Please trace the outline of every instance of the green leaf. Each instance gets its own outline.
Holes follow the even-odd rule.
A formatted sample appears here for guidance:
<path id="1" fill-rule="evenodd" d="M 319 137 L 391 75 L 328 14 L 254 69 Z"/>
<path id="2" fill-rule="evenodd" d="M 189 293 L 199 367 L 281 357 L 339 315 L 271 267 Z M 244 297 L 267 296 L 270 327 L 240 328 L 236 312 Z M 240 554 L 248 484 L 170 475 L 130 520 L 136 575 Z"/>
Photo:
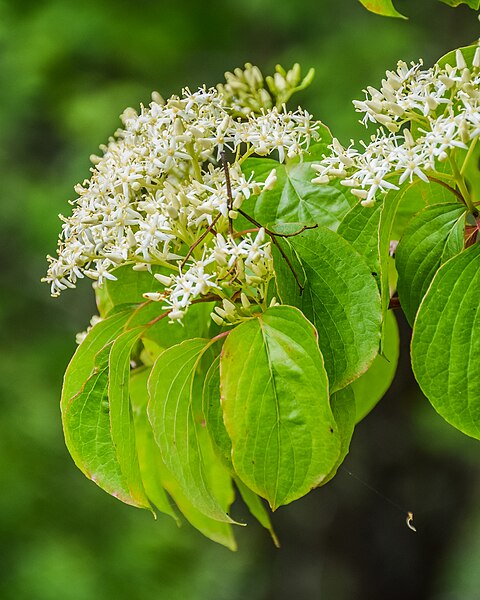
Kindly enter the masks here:
<path id="1" fill-rule="evenodd" d="M 359 203 L 352 208 L 344 217 L 338 229 L 338 234 L 348 241 L 364 259 L 369 267 L 375 279 L 379 280 L 380 266 L 378 243 L 378 232 L 381 209 L 381 204 L 377 203 L 373 208 L 364 207 Z"/>
<path id="2" fill-rule="evenodd" d="M 459 48 L 467 64 L 467 66 L 471 67 L 474 56 L 477 47 L 477 43 L 469 46 Z M 437 62 L 438 65 L 443 68 L 448 64 L 452 66 L 456 66 L 456 54 L 457 50 L 452 50 L 439 59 Z M 475 4 L 477 9 L 480 4 L 480 0 L 469 0 Z"/>
<path id="3" fill-rule="evenodd" d="M 374 278 L 367 264 L 348 242 L 336 233 L 322 227 L 318 227 L 295 236 L 279 240 L 304 286 L 302 294 L 285 259 L 274 246 L 273 253 L 278 292 L 282 303 L 297 306 L 316 327 L 319 337 L 319 345 L 323 355 L 331 389 L 335 391 L 345 386 L 367 370 L 378 352 L 381 318 L 379 292 Z M 283 227 L 282 231 L 298 230 L 298 226 Z"/>
<path id="4" fill-rule="evenodd" d="M 323 127 L 321 131 L 322 140 L 312 146 L 310 156 L 306 155 L 303 162 L 296 160 L 287 160 L 284 165 L 274 160 L 265 158 L 253 158 L 246 160 L 243 169 L 247 176 L 254 172 L 256 181 L 264 181 L 272 170 L 276 168 L 277 182 L 272 190 L 262 192 L 258 197 L 254 205 L 254 218 L 264 225 L 274 225 L 278 223 L 293 223 L 311 224 L 320 223 L 333 229 L 337 228 L 342 217 L 350 208 L 351 204 L 341 185 L 319 185 L 311 182 L 316 174 L 312 168 L 312 163 L 321 159 L 323 155 L 329 153 L 327 147 L 331 140 L 331 135 L 327 128 Z"/>
<path id="5" fill-rule="evenodd" d="M 412 219 L 396 250 L 396 265 L 398 273 L 398 279 L 397 288 L 402 308 L 410 324 L 413 324 L 419 305 L 440 265 L 463 249 L 463 231 L 465 224 L 465 208 L 458 203 L 454 203 L 429 206 Z"/>
<path id="6" fill-rule="evenodd" d="M 348 453 L 356 422 L 356 399 L 351 385 L 332 394 L 330 402 L 334 418 L 339 432 L 341 443 L 340 454 L 333 468 L 322 483 L 323 486 L 336 475 L 339 467 L 343 462 Z"/>
<path id="7" fill-rule="evenodd" d="M 372 12 L 380 15 L 392 17 L 396 17 L 406 19 L 406 17 L 400 13 L 395 9 L 393 5 L 392 0 L 359 0 L 363 6 Z"/>
<path id="8" fill-rule="evenodd" d="M 174 500 L 181 512 L 190 523 L 204 535 L 210 539 L 225 546 L 231 550 L 236 550 L 236 544 L 232 528 L 231 522 L 220 521 L 209 517 L 195 507 L 190 500 L 190 495 L 184 493 L 183 489 L 174 476 L 166 468 L 163 476 L 165 487 Z M 213 452 L 205 430 L 201 430 L 199 437 L 199 441 L 203 450 L 203 455 L 206 462 L 205 472 L 208 486 L 219 502 L 224 514 L 228 512 L 234 499 L 234 492 L 230 475 Z"/>
<path id="9" fill-rule="evenodd" d="M 155 440 L 158 445 L 167 468 L 180 485 L 184 494 L 195 508 L 211 518 L 227 522 L 232 522 L 209 486 L 206 471 L 206 463 L 200 442 L 200 432 L 203 428 L 201 408 L 201 390 L 197 389 L 198 383 L 195 376 L 202 355 L 210 344 L 209 340 L 196 338 L 188 340 L 161 353 L 154 364 L 148 383 L 150 400 L 147 411 L 154 434 Z"/>
<path id="10" fill-rule="evenodd" d="M 392 310 L 388 310 L 385 320 L 385 341 L 383 353 L 377 356 L 368 370 L 350 385 L 355 395 L 356 411 L 356 423 L 362 420 L 376 405 L 383 397 L 389 388 L 394 378 L 397 368 L 400 345 L 399 334 L 397 322 Z"/>
<path id="11" fill-rule="evenodd" d="M 453 200 L 453 196 L 443 186 L 433 182 L 427 183 L 420 181 L 403 184 L 400 190 L 389 192 L 383 200 L 379 225 L 380 286 L 382 302 L 382 313 L 385 317 L 388 310 L 392 288 L 395 284 L 392 280 L 393 263 L 390 253 L 391 242 L 397 242 L 403 234 L 406 227 L 414 215 L 420 210 L 427 206 Z M 384 333 L 382 329 L 382 349 L 384 342 Z"/>
<path id="12" fill-rule="evenodd" d="M 428 206 L 435 204 L 450 203 L 455 201 L 455 195 L 443 186 L 434 182 L 427 183 L 421 180 L 417 180 L 412 183 L 406 183 L 402 189 L 400 201 L 396 211 L 391 234 L 391 239 L 396 240 L 400 240 L 412 218 L 419 212 Z M 388 202 L 389 196 L 386 197 Z"/>
<path id="13" fill-rule="evenodd" d="M 165 489 L 175 502 L 181 512 L 192 525 L 208 538 L 233 550 L 237 549 L 231 525 L 208 517 L 194 507 L 182 490 L 180 485 L 168 470 L 153 436 L 153 432 L 147 417 L 147 402 L 148 398 L 147 379 L 150 373 L 150 369 L 142 369 L 133 376 L 131 382 L 131 395 L 134 412 L 142 478 L 148 496 L 158 509 L 177 519 L 166 494 Z M 227 512 L 234 499 L 233 489 L 230 478 L 226 470 L 222 469 L 212 452 L 207 439 L 202 435 L 202 445 L 208 464 L 206 471 L 210 486 L 217 490 L 217 494 L 222 503 L 223 509 Z"/>
<path id="14" fill-rule="evenodd" d="M 440 0 L 444 3 L 450 6 L 455 7 L 456 7 L 462 4 L 465 4 L 471 8 L 475 10 L 479 10 L 480 6 L 480 0 Z"/>
<path id="15" fill-rule="evenodd" d="M 235 481 L 243 500 L 251 513 L 264 528 L 268 530 L 274 544 L 278 548 L 280 548 L 280 542 L 273 528 L 269 514 L 260 497 L 251 490 L 236 476 Z"/>
<path id="16" fill-rule="evenodd" d="M 211 337 L 210 327 L 213 323 L 210 317 L 213 307 L 213 303 L 208 303 L 201 303 L 190 306 L 181 323 L 177 321 L 173 323 L 169 322 L 168 318 L 164 318 L 148 329 L 145 334 L 145 337 L 151 340 L 161 347 L 166 348 L 176 345 L 187 339 L 195 337 Z M 159 313 L 165 311 L 159 306 Z M 160 303 L 153 303 L 158 305 Z"/>
<path id="17" fill-rule="evenodd" d="M 108 386 L 108 398 L 110 415 L 111 435 L 120 469 L 125 479 L 131 495 L 139 505 L 149 506 L 142 483 L 138 461 L 137 450 L 135 440 L 135 431 L 129 393 L 130 373 L 130 358 L 134 346 L 138 341 L 143 329 L 141 327 L 125 332 L 112 343 L 109 357 Z"/>
<path id="18" fill-rule="evenodd" d="M 391 274 L 391 245 L 393 229 L 398 207 L 409 186 L 408 185 L 397 192 L 387 194 L 382 204 L 379 226 L 378 246 L 378 250 L 380 261 L 380 278 L 381 310 L 385 321 L 389 307 L 391 294 L 390 278 Z M 385 327 L 383 324 L 382 329 L 380 352 L 383 353 L 385 344 Z"/>
<path id="19" fill-rule="evenodd" d="M 468 188 L 470 192 L 470 197 L 475 199 L 480 197 L 480 144 L 475 145 L 470 147 L 469 151 L 464 151 L 464 156 L 458 160 L 459 164 L 463 164 L 462 169 L 462 173 L 465 179 Z M 467 158 L 467 152 L 470 156 Z M 475 144 L 474 140 L 473 144 Z"/>
<path id="20" fill-rule="evenodd" d="M 220 357 L 217 357 L 211 365 L 205 378 L 203 390 L 203 412 L 207 429 L 215 451 L 219 457 L 229 469 L 233 470 L 231 458 L 232 445 L 224 424 L 220 393 Z"/>
<path id="21" fill-rule="evenodd" d="M 440 415 L 448 422 L 468 435 L 480 439 L 480 320 L 479 301 L 480 279 L 480 242 L 476 244 L 447 261 L 437 272 L 420 306 L 415 322 L 412 341 L 412 364 L 415 376 L 422 390 Z"/>
<path id="22" fill-rule="evenodd" d="M 278 305 L 255 318 L 242 323 L 230 332 L 221 352 L 221 391 L 225 425 L 232 443 L 232 460 L 236 473 L 249 488 L 267 499 L 273 510 L 302 496 L 321 483 L 333 467 L 340 453 L 340 438 L 328 401 L 328 382 L 321 354 L 318 347 L 314 328 L 296 308 Z"/>
<path id="23" fill-rule="evenodd" d="M 113 309 L 118 306 L 126 304 L 138 304 L 146 302 L 143 293 L 160 291 L 162 288 L 161 284 L 154 278 L 154 274 L 147 271 L 136 271 L 132 269 L 133 264 L 127 264 L 114 269 L 111 274 L 118 279 L 114 280 L 106 279 L 102 286 L 95 285 L 95 289 L 99 311 L 102 316 L 106 315 Z"/>
<path id="24" fill-rule="evenodd" d="M 143 367 L 134 371 L 131 376 L 129 390 L 133 411 L 137 448 L 142 482 L 147 496 L 159 511 L 173 518 L 178 524 L 179 521 L 165 490 L 162 475 L 166 469 L 163 463 L 158 447 L 154 441 L 153 434 L 146 412 L 148 397 L 147 382 L 151 369 Z"/>
<path id="25" fill-rule="evenodd" d="M 210 329 L 213 323 L 210 317 L 213 303 L 201 303 L 191 306 L 181 323 L 177 321 L 173 323 L 169 321 L 167 312 L 162 307 L 162 303 L 149 301 L 138 305 L 120 305 L 130 311 L 123 329 L 130 329 L 140 326 L 148 326 L 142 335 L 142 339 L 146 338 L 154 343 L 159 347 L 164 349 L 178 344 L 186 339 L 202 336 L 210 337 Z M 157 321 L 153 325 L 147 325 L 153 321 Z"/>
<path id="26" fill-rule="evenodd" d="M 205 379 L 203 397 L 203 410 L 207 429 L 214 449 L 217 455 L 233 474 L 235 482 L 245 503 L 254 517 L 259 521 L 261 525 L 269 531 L 275 545 L 279 548 L 279 542 L 271 523 L 269 515 L 264 506 L 261 499 L 240 480 L 235 474 L 231 459 L 232 445 L 224 424 L 220 393 L 220 357 L 217 357 L 212 364 Z"/>
<path id="27" fill-rule="evenodd" d="M 111 343 L 97 354 L 94 371 L 77 395 L 70 399 L 63 412 L 63 422 L 66 444 L 70 453 L 76 464 L 85 475 L 110 494 L 131 505 L 141 507 L 146 507 L 145 503 L 132 496 L 129 487 L 118 460 L 112 437 L 109 412 L 108 391 L 108 361 Z"/>
<path id="28" fill-rule="evenodd" d="M 82 388 L 94 369 L 95 365 L 95 358 L 97 354 L 103 347 L 121 334 L 124 326 L 131 314 L 131 310 L 125 310 L 99 322 L 92 328 L 77 349 L 68 366 L 64 378 L 61 401 L 62 411 L 65 409 L 70 399 L 74 397 Z"/>

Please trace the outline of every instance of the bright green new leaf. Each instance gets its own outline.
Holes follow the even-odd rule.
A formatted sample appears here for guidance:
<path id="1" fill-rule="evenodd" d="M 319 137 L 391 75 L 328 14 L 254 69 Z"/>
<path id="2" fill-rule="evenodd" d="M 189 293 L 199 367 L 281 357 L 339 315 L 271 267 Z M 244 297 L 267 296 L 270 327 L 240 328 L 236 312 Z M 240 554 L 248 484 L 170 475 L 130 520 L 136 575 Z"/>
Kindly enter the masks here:
<path id="1" fill-rule="evenodd" d="M 375 359 L 369 369 L 360 377 L 350 384 L 355 395 L 356 411 L 356 423 L 362 420 L 376 405 L 383 397 L 389 388 L 396 373 L 399 355 L 400 345 L 398 326 L 395 316 L 392 310 L 388 310 L 385 320 L 385 341 L 383 350 L 383 354 L 379 354 Z"/>
<path id="2" fill-rule="evenodd" d="M 169 471 L 178 482 L 184 494 L 195 508 L 211 518 L 227 522 L 232 522 L 208 483 L 206 462 L 200 441 L 200 430 L 204 429 L 202 422 L 203 416 L 201 409 L 201 389 L 195 377 L 202 355 L 210 344 L 210 340 L 194 338 L 172 347 L 160 354 L 155 363 L 148 381 L 149 401 L 147 412 L 154 434 L 155 440 L 159 447 L 164 461 Z"/>
<path id="3" fill-rule="evenodd" d="M 331 390 L 335 391 L 347 385 L 367 370 L 378 352 L 381 322 L 380 299 L 377 285 L 370 269 L 364 260 L 352 246 L 338 234 L 323 227 L 319 227 L 279 241 L 304 288 L 302 293 L 286 261 L 277 248 L 273 247 L 274 265 L 279 296 L 284 304 L 297 306 L 316 327 L 319 337 L 318 342 L 324 358 Z M 286 231 L 299 230 L 297 224 L 280 230 Z"/>
<path id="4" fill-rule="evenodd" d="M 440 415 L 448 422 L 468 435 L 480 439 L 480 318 L 479 301 L 480 279 L 480 242 L 476 244 L 447 261 L 437 272 L 420 306 L 414 325 L 412 343 L 412 364 L 415 376 L 422 390 Z"/>
<path id="5" fill-rule="evenodd" d="M 63 415 L 63 422 L 66 444 L 70 453 L 76 464 L 85 475 L 110 494 L 131 505 L 146 508 L 149 504 L 138 489 L 134 497 L 130 491 L 129 484 L 119 462 L 112 436 L 109 411 L 108 388 L 109 381 L 108 374 L 108 361 L 111 348 L 111 343 L 97 354 L 95 361 L 95 367 L 92 374 L 86 381 L 79 393 L 72 398 L 64 408 Z"/>
<path id="6" fill-rule="evenodd" d="M 330 472 L 338 459 L 341 441 L 328 401 L 328 381 L 314 328 L 297 309 L 287 306 L 278 306 L 269 309 L 258 317 L 242 323 L 228 335 L 221 354 L 221 394 L 225 425 L 232 443 L 232 460 L 236 473 L 250 489 L 267 499 L 273 510 L 302 496 L 319 485 Z"/>
<path id="7" fill-rule="evenodd" d="M 396 17 L 405 19 L 407 18 L 396 10 L 391 0 L 359 0 L 362 5 L 372 12 L 383 16 Z M 480 0 L 439 0 L 443 3 L 453 7 L 456 7 L 462 4 L 464 4 L 477 11 L 480 7 Z"/>
<path id="8" fill-rule="evenodd" d="M 130 389 L 135 421 L 138 448 L 142 478 L 148 496 L 158 509 L 165 513 L 177 518 L 165 491 L 172 497 L 181 512 L 192 525 L 208 538 L 233 550 L 237 549 L 231 524 L 211 519 L 195 508 L 183 492 L 180 485 L 168 470 L 163 460 L 159 449 L 154 439 L 152 429 L 147 417 L 147 402 L 148 398 L 147 379 L 150 373 L 150 369 L 141 369 L 132 376 Z M 208 463 L 206 471 L 210 486 L 215 490 L 222 503 L 223 509 L 227 512 L 234 499 L 233 489 L 229 475 L 221 466 L 211 450 L 205 435 L 202 432 L 201 439 L 205 457 Z"/>
<path id="9" fill-rule="evenodd" d="M 141 327 L 127 331 L 118 337 L 112 344 L 109 357 L 108 386 L 108 396 L 112 442 L 115 448 L 117 458 L 121 471 L 124 476 L 131 495 L 139 504 L 148 505 L 141 479 L 135 440 L 135 432 L 129 394 L 130 372 L 130 358 L 134 346 L 138 341 L 144 328 Z"/>
<path id="10" fill-rule="evenodd" d="M 323 486 L 334 477 L 349 451 L 350 444 L 353 434 L 356 421 L 356 399 L 351 385 L 332 394 L 330 401 L 332 412 L 339 432 L 341 443 L 340 454 L 333 468 L 322 483 Z"/>
<path id="11" fill-rule="evenodd" d="M 370 11 L 377 14 L 385 16 L 402 18 L 405 19 L 406 17 L 397 11 L 393 5 L 392 0 L 359 0 L 363 6 L 364 6 Z"/>
<path id="12" fill-rule="evenodd" d="M 272 170 L 276 169 L 277 179 L 275 187 L 271 190 L 262 192 L 256 200 L 254 206 L 254 218 L 264 225 L 274 225 L 280 223 L 293 223 L 311 224 L 320 223 L 333 229 L 337 228 L 340 221 L 351 207 L 351 202 L 341 185 L 319 185 L 311 182 L 316 173 L 312 168 L 312 163 L 321 159 L 323 155 L 329 153 L 327 146 L 331 141 L 331 135 L 327 128 L 323 127 L 321 131 L 322 139 L 310 148 L 311 154 L 305 156 L 304 161 L 294 160 L 287 160 L 285 164 L 281 164 L 272 159 L 264 158 L 253 158 L 246 160 L 243 169 L 246 174 L 255 173 L 255 181 L 264 181 Z"/>
<path id="13" fill-rule="evenodd" d="M 479 10 L 480 6 L 480 0 L 440 0 L 444 3 L 450 6 L 455 7 L 456 7 L 462 4 L 465 4 L 471 8 L 475 10 Z"/>
<path id="14" fill-rule="evenodd" d="M 463 233 L 465 222 L 465 207 L 457 203 L 433 205 L 426 208 L 412 219 L 403 236 L 396 250 L 396 265 L 398 273 L 398 279 L 397 288 L 402 308 L 410 324 L 413 324 L 419 305 L 440 265 L 463 249 Z"/>

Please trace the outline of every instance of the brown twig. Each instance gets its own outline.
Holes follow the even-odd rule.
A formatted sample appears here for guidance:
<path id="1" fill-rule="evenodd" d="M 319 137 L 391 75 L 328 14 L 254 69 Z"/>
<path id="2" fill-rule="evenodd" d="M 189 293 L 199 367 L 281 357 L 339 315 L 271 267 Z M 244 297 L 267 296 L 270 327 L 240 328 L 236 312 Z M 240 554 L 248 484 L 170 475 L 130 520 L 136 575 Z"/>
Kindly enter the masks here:
<path id="1" fill-rule="evenodd" d="M 295 279 L 300 291 L 300 295 L 302 295 L 304 290 L 304 285 L 300 281 L 296 272 L 290 260 L 284 251 L 276 238 L 272 236 L 271 238 L 273 242 L 279 251 L 286 262 Z"/>
<path id="2" fill-rule="evenodd" d="M 466 201 L 465 200 L 460 192 L 449 185 L 445 182 L 441 180 L 434 177 L 428 176 L 428 179 L 432 182 L 436 183 L 444 187 L 450 191 L 452 193 L 465 205 L 466 205 Z"/>
<path id="3" fill-rule="evenodd" d="M 286 238 L 289 237 L 293 237 L 298 235 L 304 231 L 308 229 L 313 229 L 319 226 L 316 224 L 312 226 L 306 226 L 302 227 L 299 231 L 289 234 L 281 234 L 270 230 L 264 227 L 263 228 L 268 235 L 273 236 Z M 234 238 L 250 233 L 257 233 L 262 227 L 261 226 L 253 228 L 235 232 L 232 236 Z M 243 212 L 239 210 L 239 211 L 243 216 Z"/>
<path id="4" fill-rule="evenodd" d="M 465 229 L 464 240 L 464 245 L 466 249 L 474 245 L 477 239 L 479 230 L 480 230 L 480 225 L 476 224 L 478 225 L 471 226 L 466 225 Z"/>
<path id="5" fill-rule="evenodd" d="M 233 233 L 232 238 L 236 238 L 249 233 L 258 233 L 258 232 L 260 229 L 260 227 L 255 227 L 257 228 L 246 229 L 248 230 L 237 231 Z"/>
<path id="6" fill-rule="evenodd" d="M 207 228 L 203 234 L 195 241 L 189 249 L 185 257 L 180 266 L 181 270 L 183 268 L 196 247 L 202 242 L 209 233 L 213 231 L 214 226 L 219 219 L 221 215 L 219 212 L 212 222 Z"/>
<path id="7" fill-rule="evenodd" d="M 274 236 L 285 238 L 293 237 L 297 236 L 303 232 L 307 230 L 318 228 L 318 224 L 313 224 L 315 225 L 308 226 L 304 226 L 299 230 L 295 232 L 288 234 L 282 234 L 266 229 L 265 230 L 269 235 Z"/>
<path id="8" fill-rule="evenodd" d="M 294 237 L 300 234 L 306 230 L 318 228 L 318 224 L 304 226 L 299 230 L 295 232 L 288 234 L 284 234 L 273 231 L 267 228 L 262 225 L 252 217 L 239 208 L 238 212 L 258 228 L 263 228 L 267 234 L 273 237 L 280 237 L 285 238 L 290 237 Z M 244 232 L 247 233 L 251 231 L 247 230 Z M 252 232 L 259 230 L 251 230 Z"/>
<path id="9" fill-rule="evenodd" d="M 222 300 L 222 298 L 215 294 L 208 294 L 203 297 L 192 301 L 191 304 L 195 304 L 207 302 L 218 301 Z M 165 318 L 171 313 L 173 309 L 160 314 L 156 317 L 147 323 L 145 324 L 145 328 L 148 328 Z"/>
<path id="10" fill-rule="evenodd" d="M 276 237 L 291 237 L 293 234 L 288 234 L 284 235 L 269 231 L 268 229 L 264 228 L 266 233 L 271 236 L 272 241 L 277 248 L 284 259 L 293 275 L 298 286 L 300 290 L 300 295 L 302 295 L 304 289 L 304 285 L 300 281 L 296 272 L 289 258 L 284 251 L 280 245 Z M 243 211 L 242 212 L 239 208 L 238 212 L 253 224 L 260 228 L 263 226 L 252 217 Z M 312 226 L 306 226 L 301 230 L 294 235 L 297 235 L 306 229 L 313 228 Z"/>
<path id="11" fill-rule="evenodd" d="M 230 177 L 229 172 L 229 167 L 225 156 L 225 152 L 222 151 L 220 155 L 225 175 L 227 192 L 228 201 L 227 205 L 228 211 L 228 230 L 230 235 L 233 235 L 233 224 L 232 219 L 229 212 L 233 209 L 233 197 L 232 193 Z"/>
<path id="12" fill-rule="evenodd" d="M 401 307 L 400 301 L 398 296 L 394 296 L 390 298 L 390 299 L 388 308 L 393 310 L 400 309 Z"/>
<path id="13" fill-rule="evenodd" d="M 228 336 L 230 332 L 230 330 L 222 332 L 212 338 L 211 338 L 210 342 L 213 343 Z"/>

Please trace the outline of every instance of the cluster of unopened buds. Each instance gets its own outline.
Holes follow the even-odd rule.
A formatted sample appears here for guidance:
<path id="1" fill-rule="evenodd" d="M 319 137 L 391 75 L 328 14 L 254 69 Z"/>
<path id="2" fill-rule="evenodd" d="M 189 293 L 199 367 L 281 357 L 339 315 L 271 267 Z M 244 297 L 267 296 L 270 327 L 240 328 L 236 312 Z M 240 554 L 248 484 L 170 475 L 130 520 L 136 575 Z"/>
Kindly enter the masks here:
<path id="1" fill-rule="evenodd" d="M 354 147 L 354 141 L 347 149 L 335 138 L 330 146 L 331 154 L 313 166 L 318 175 L 312 181 L 323 185 L 338 178 L 364 206 L 373 206 L 378 194 L 398 189 L 405 181 L 410 182 L 417 178 L 426 182 L 437 180 L 458 187 L 466 204 L 472 209 L 472 203 L 463 176 L 463 167 L 472 155 L 480 133 L 480 47 L 476 48 L 471 68 L 468 67 L 461 49 L 456 52 L 456 64 L 422 69 L 422 62 L 407 64 L 399 61 L 397 71 L 388 71 L 379 90 L 372 87 L 367 87 L 365 100 L 353 102 L 357 111 L 364 114 L 362 121 L 365 125 L 371 122 L 381 125 L 368 144 L 361 142 L 361 151 Z M 439 163 L 449 162 L 448 172 Z M 457 164 L 459 156 L 464 164 Z"/>
<path id="2" fill-rule="evenodd" d="M 245 201 L 275 186 L 277 180 L 275 168 L 264 181 L 242 173 L 242 163 L 251 155 L 274 155 L 281 162 L 301 155 L 317 137 L 318 125 L 307 112 L 300 109 L 291 112 L 276 104 L 277 95 L 266 91 L 260 71 L 248 64 L 245 71 L 236 71 L 220 89 L 202 88 L 195 92 L 184 90 L 181 96 L 173 96 L 166 101 L 154 92 L 151 104 L 137 112 L 127 108 L 122 117 L 123 125 L 102 149 L 104 155 L 91 157 L 93 164 L 91 178 L 75 188 L 78 195 L 71 216 L 63 217 L 57 257 L 49 257 L 49 270 L 45 280 L 51 284 L 52 295 L 56 296 L 85 276 L 94 279 L 100 286 L 106 279 L 115 280 L 115 268 L 127 264 L 136 270 L 153 272 L 161 288 L 144 294 L 148 300 L 160 302 L 171 320 L 181 320 L 192 303 L 213 295 L 223 303 L 212 316 L 215 321 L 232 323 L 266 304 L 268 284 L 273 275 L 270 241 L 259 223 L 237 232 L 235 225 Z M 275 85 L 290 94 L 303 85 L 298 67 L 291 71 L 277 70 Z"/>

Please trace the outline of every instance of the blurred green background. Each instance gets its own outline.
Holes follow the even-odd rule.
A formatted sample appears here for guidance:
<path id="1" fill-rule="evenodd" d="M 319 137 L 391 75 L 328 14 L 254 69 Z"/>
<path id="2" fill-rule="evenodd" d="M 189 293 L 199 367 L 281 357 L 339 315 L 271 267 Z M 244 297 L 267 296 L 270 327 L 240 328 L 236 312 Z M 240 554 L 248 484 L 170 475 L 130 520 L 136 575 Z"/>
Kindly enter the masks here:
<path id="1" fill-rule="evenodd" d="M 400 505 L 414 511 L 418 534 L 407 530 L 402 512 L 342 470 L 332 483 L 273 515 L 282 546 L 278 551 L 272 546 L 266 533 L 255 525 L 238 529 L 239 551 L 235 554 L 203 538 L 187 525 L 179 529 L 164 516 L 155 522 L 149 514 L 127 507 L 105 494 L 76 469 L 64 446 L 58 404 L 62 374 L 75 347 L 75 333 L 85 328 L 94 309 L 93 293 L 87 284 L 52 301 L 47 286 L 39 282 L 46 268 L 45 254 L 54 252 L 59 229 L 58 212 L 67 212 L 74 184 L 88 176 L 88 157 L 119 125 L 118 116 L 126 106 L 147 102 L 154 88 L 166 96 L 186 86 L 220 82 L 223 72 L 251 60 L 268 73 L 278 61 L 286 66 L 298 61 L 318 72 L 312 87 L 297 99 L 344 140 L 364 134 L 350 103 L 367 84 L 377 84 L 386 68 L 394 67 L 397 61 L 424 58 L 427 65 L 453 47 L 473 41 L 480 33 L 475 13 L 467 8 L 451 9 L 434 0 L 397 0 L 397 7 L 411 18 L 407 21 L 385 19 L 366 12 L 355 0 L 212 0 L 208 2 L 148 0 L 4 0 L 0 2 L 0 242 L 3 257 L 0 284 L 0 600 L 94 600 L 98 599 L 225 600 L 321 599 L 332 600 L 478 600 L 480 596 L 480 485 L 477 444 L 444 424 L 415 387 L 408 365 L 408 330 L 403 323 L 403 361 L 391 392 L 357 430 L 345 467 Z"/>

